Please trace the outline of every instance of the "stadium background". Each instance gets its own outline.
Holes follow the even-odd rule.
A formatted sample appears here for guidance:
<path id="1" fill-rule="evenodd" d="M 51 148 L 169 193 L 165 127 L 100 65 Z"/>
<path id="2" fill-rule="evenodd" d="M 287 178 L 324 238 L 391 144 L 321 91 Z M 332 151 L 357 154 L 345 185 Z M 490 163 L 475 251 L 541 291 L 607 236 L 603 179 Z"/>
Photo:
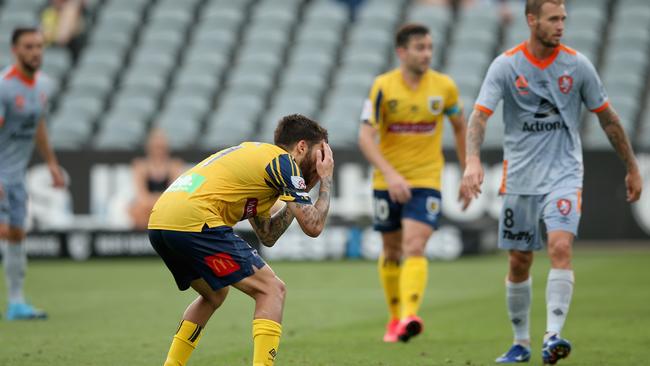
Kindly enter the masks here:
<path id="1" fill-rule="evenodd" d="M 337 167 L 329 230 L 319 239 L 307 239 L 294 226 L 275 248 L 263 254 L 270 258 L 314 259 L 377 256 L 380 240 L 368 227 L 372 210 L 368 166 L 356 147 L 359 112 L 374 76 L 397 65 L 393 47 L 393 32 L 404 21 L 418 21 L 430 26 L 434 37 L 434 68 L 450 74 L 458 85 L 468 115 L 487 67 L 496 55 L 529 37 L 521 0 L 508 2 L 513 21 L 503 23 L 498 6 L 487 0 L 453 13 L 450 8 L 406 0 L 366 0 L 352 13 L 345 2 L 323 0 L 86 0 L 84 45 L 75 61 L 66 48 L 47 48 L 42 69 L 53 79 L 55 89 L 49 121 L 50 135 L 60 161 L 71 179 L 66 192 L 49 189 L 47 170 L 35 160 L 29 172 L 31 234 L 27 245 L 31 257 L 70 256 L 81 259 L 94 255 L 152 255 L 144 234 L 131 231 L 126 209 L 133 196 L 129 161 L 141 153 L 148 131 L 156 126 L 166 131 L 175 154 L 192 163 L 215 151 L 245 140 L 271 141 L 276 121 L 284 114 L 301 113 L 321 121 L 329 130 Z M 639 157 L 646 180 L 646 192 L 650 192 L 650 95 L 647 91 L 650 62 L 650 4 L 645 0 L 567 0 L 569 17 L 563 42 L 585 54 L 597 67 Z M 580 236 L 589 241 L 641 240 L 647 246 L 650 233 L 650 198 L 647 194 L 635 206 L 625 203 L 624 171 L 594 116 L 585 112 L 583 130 L 586 169 L 584 213 Z M 466 213 L 461 213 L 455 199 L 460 173 L 455 158 L 451 128 L 445 128 L 444 146 L 448 162 L 444 177 L 443 229 L 431 241 L 429 257 L 454 258 L 461 254 L 494 250 L 499 202 L 496 192 L 501 174 L 502 111 L 498 108 L 489 124 L 484 145 L 487 170 L 485 193 Z M 16 25 L 37 24 L 46 0 L 3 0 L 0 7 L 0 64 L 11 64 L 9 34 Z M 238 230 L 255 242 L 245 222 Z"/>

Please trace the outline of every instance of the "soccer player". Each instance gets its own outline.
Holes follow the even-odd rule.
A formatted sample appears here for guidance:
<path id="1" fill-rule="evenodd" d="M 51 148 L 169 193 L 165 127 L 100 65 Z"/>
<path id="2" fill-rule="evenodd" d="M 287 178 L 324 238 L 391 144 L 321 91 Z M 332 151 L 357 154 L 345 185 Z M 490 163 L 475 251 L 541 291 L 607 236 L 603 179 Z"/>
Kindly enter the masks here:
<path id="1" fill-rule="evenodd" d="M 551 265 L 546 288 L 547 322 L 542 351 L 543 364 L 553 364 L 569 355 L 572 345 L 560 335 L 568 313 L 574 286 L 574 274 L 572 268 L 572 247 L 581 215 L 583 169 L 579 122 L 582 104 L 597 115 L 602 128 L 627 169 L 625 180 L 628 203 L 638 200 L 641 193 L 642 181 L 634 154 L 618 117 L 610 103 L 595 69 L 588 59 L 580 53 L 560 43 L 567 15 L 563 0 L 527 0 L 525 13 L 530 30 L 529 39 L 496 58 L 488 70 L 469 122 L 466 169 L 462 182 L 465 194 L 478 196 L 484 175 L 480 159 L 480 146 L 483 140 L 486 122 L 499 101 L 503 98 L 505 126 L 503 176 L 500 192 L 504 198 L 499 223 L 499 248 L 509 251 L 509 270 L 506 281 L 506 303 L 514 334 L 514 343 L 508 351 L 495 361 L 502 363 L 527 362 L 530 357 L 529 317 L 532 287 L 530 272 L 534 251 L 542 249 L 539 221 L 543 220 L 547 229 L 549 254 Z"/>
<path id="2" fill-rule="evenodd" d="M 281 332 L 281 322 L 286 286 L 250 245 L 233 233 L 232 226 L 241 220 L 248 219 L 261 242 L 271 247 L 292 222 L 295 217 L 303 231 L 312 238 L 322 233 L 329 207 L 334 162 L 331 149 L 327 143 L 327 131 L 313 121 L 301 115 L 290 115 L 282 118 L 275 131 L 274 144 L 247 142 L 222 150 L 207 158 L 179 177 L 162 195 L 154 207 L 149 222 L 149 235 L 151 243 L 172 273 L 180 290 L 186 290 L 191 286 L 200 296 L 186 309 L 169 351 L 165 366 L 185 365 L 211 315 L 223 302 L 231 286 L 251 296 L 256 302 L 253 324 L 253 366 L 272 366 L 277 353 Z M 313 205 L 308 192 L 320 180 L 319 198 Z M 269 211 L 278 199 L 285 202 L 286 206 L 271 216 Z"/>
<path id="3" fill-rule="evenodd" d="M 12 34 L 12 49 L 15 59 L 15 64 L 4 69 L 0 75 L 0 242 L 3 248 L 3 264 L 8 290 L 8 308 L 6 316 L 7 320 L 46 318 L 46 312 L 35 308 L 26 302 L 23 292 L 23 286 L 27 262 L 24 246 L 27 197 L 25 185 L 25 173 L 35 142 L 38 150 L 49 167 L 54 186 L 64 187 L 64 179 L 54 153 L 49 144 L 45 119 L 49 89 L 48 77 L 39 72 L 43 54 L 43 37 L 36 28 L 16 28 Z"/>
<path id="4" fill-rule="evenodd" d="M 424 252 L 426 243 L 438 225 L 441 206 L 441 174 L 444 162 L 442 151 L 443 119 L 446 114 L 453 126 L 458 158 L 463 169 L 465 160 L 465 121 L 459 104 L 457 87 L 450 77 L 430 69 L 433 45 L 429 30 L 421 24 L 405 24 L 398 30 L 395 37 L 396 51 L 400 61 L 400 67 L 376 77 L 363 111 L 359 137 L 361 151 L 374 168 L 373 186 L 374 192 L 374 228 L 382 234 L 383 250 L 378 263 L 379 274 L 389 311 L 389 319 L 383 340 L 387 342 L 406 341 L 422 332 L 423 321 L 417 315 L 426 288 L 428 265 Z M 465 209 L 471 198 L 465 194 Z"/>

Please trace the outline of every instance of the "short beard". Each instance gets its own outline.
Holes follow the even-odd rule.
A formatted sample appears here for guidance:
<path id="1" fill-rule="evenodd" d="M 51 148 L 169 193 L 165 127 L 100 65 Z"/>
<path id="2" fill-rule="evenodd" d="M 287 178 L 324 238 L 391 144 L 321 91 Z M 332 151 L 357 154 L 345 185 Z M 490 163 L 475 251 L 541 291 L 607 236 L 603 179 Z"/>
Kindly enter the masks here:
<path id="1" fill-rule="evenodd" d="M 310 160 L 311 154 L 311 148 L 310 148 L 307 155 L 299 165 L 302 174 L 304 179 L 307 186 L 311 185 L 317 177 L 317 173 L 314 173 L 314 168 L 315 162 Z"/>
<path id="2" fill-rule="evenodd" d="M 23 69 L 24 70 L 31 74 L 33 74 L 37 72 L 39 68 L 38 66 L 35 67 L 27 63 L 23 62 L 21 62 L 21 65 Z"/>
<path id="3" fill-rule="evenodd" d="M 547 48 L 556 48 L 559 44 L 554 43 L 545 39 L 539 30 L 539 28 L 538 28 L 536 33 L 535 36 L 541 45 Z"/>

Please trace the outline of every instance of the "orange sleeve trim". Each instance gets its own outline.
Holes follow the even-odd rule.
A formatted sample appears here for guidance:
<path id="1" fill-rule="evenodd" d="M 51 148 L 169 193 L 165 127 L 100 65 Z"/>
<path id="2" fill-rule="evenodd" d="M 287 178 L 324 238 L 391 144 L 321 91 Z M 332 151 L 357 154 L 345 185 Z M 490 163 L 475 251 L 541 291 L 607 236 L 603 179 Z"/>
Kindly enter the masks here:
<path id="1" fill-rule="evenodd" d="M 606 101 L 603 105 L 595 109 L 591 110 L 591 112 L 596 113 L 598 113 L 604 111 L 609 105 L 609 101 Z"/>
<path id="2" fill-rule="evenodd" d="M 577 55 L 577 51 L 572 48 L 567 46 L 563 44 L 560 44 L 560 46 L 561 50 L 571 55 Z"/>
<path id="3" fill-rule="evenodd" d="M 480 111 L 487 114 L 489 116 L 493 114 L 493 111 L 486 107 L 479 104 L 475 104 L 475 109 L 479 110 Z"/>

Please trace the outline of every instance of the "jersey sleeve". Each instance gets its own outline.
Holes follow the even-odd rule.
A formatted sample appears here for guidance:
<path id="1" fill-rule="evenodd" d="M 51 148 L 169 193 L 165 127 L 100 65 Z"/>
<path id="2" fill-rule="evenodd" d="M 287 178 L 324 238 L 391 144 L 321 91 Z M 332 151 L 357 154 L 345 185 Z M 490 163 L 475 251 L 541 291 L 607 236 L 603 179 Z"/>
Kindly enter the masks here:
<path id="1" fill-rule="evenodd" d="M 295 202 L 305 204 L 311 204 L 311 199 L 307 191 L 307 185 L 298 166 L 292 158 L 287 154 L 282 154 L 271 161 L 266 167 L 266 172 L 269 179 L 268 184 L 278 190 L 280 194 L 279 199 L 288 202 Z"/>
<path id="2" fill-rule="evenodd" d="M 593 112 L 597 113 L 605 109 L 608 105 L 608 96 L 594 66 L 584 55 L 580 55 L 579 59 L 580 61 L 581 73 L 582 80 L 583 80 L 580 91 L 582 99 L 588 109 Z"/>
<path id="3" fill-rule="evenodd" d="M 380 79 L 376 78 L 371 88 L 369 95 L 364 104 L 361 116 L 361 123 L 367 123 L 374 127 L 378 127 L 383 121 L 383 108 L 382 106 L 384 98 L 383 91 L 381 87 Z"/>
<path id="4" fill-rule="evenodd" d="M 444 114 L 451 117 L 461 114 L 461 107 L 459 99 L 459 92 L 458 88 L 456 84 L 450 76 L 449 79 L 449 86 L 448 95 L 445 102 L 444 110 Z"/>
<path id="5" fill-rule="evenodd" d="M 503 55 L 495 59 L 490 66 L 487 72 L 474 107 L 490 115 L 492 114 L 499 102 L 503 98 L 506 75 L 505 65 L 503 61 Z"/>

